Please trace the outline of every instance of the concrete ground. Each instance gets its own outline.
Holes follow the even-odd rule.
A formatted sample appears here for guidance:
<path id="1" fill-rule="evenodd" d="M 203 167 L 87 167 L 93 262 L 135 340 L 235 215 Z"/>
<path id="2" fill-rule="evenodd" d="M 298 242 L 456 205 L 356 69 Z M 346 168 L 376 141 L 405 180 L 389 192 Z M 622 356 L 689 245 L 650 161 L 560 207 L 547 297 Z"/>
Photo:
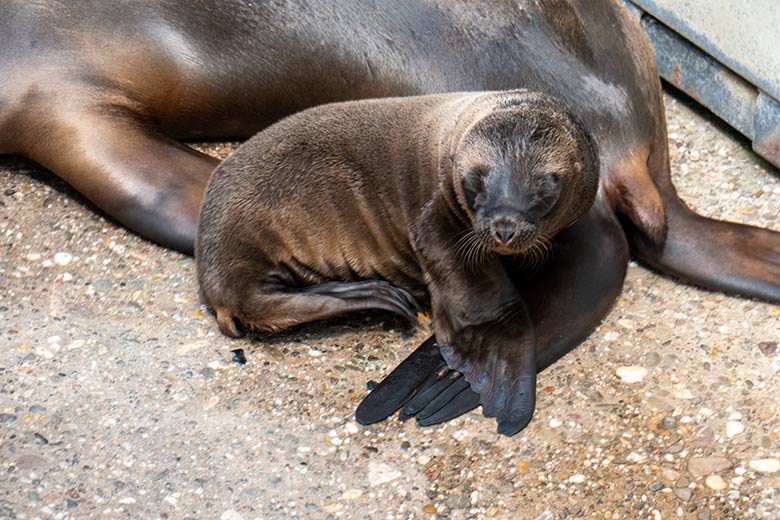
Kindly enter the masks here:
<path id="1" fill-rule="evenodd" d="M 401 322 L 381 314 L 363 315 L 306 327 L 274 337 L 232 341 L 222 337 L 197 297 L 193 260 L 144 241 L 106 219 L 74 191 L 37 166 L 17 159 L 1 158 L 0 167 L 0 518 L 218 518 L 222 520 L 281 518 L 488 518 L 725 519 L 780 518 L 780 425 L 778 336 L 780 307 L 688 287 L 632 264 L 621 298 L 602 326 L 580 347 L 540 376 L 538 406 L 531 426 L 512 439 L 496 435 L 495 424 L 476 411 L 441 427 L 422 428 L 393 419 L 367 428 L 354 422 L 353 413 L 370 379 L 380 379 L 426 336 L 426 326 L 409 332 Z M 703 214 L 780 229 L 780 178 L 736 139 L 667 95 L 673 172 L 683 197 Z M 229 349 L 245 348 L 248 364 L 236 363 Z M 209 146 L 219 154 L 230 147 Z"/>

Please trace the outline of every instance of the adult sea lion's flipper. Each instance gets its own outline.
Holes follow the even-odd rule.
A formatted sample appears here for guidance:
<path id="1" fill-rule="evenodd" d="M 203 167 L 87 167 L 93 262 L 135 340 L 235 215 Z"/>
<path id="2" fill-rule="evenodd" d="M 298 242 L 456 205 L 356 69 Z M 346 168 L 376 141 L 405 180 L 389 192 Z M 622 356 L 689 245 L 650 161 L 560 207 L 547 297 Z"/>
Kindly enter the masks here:
<path id="1" fill-rule="evenodd" d="M 574 225 L 562 231 L 554 240 L 547 262 L 538 271 L 530 271 L 517 264 L 509 267 L 513 280 L 526 300 L 536 334 L 536 370 L 541 371 L 574 348 L 596 327 L 609 310 L 621 289 L 627 266 L 628 248 L 622 231 L 613 214 L 600 200 L 589 213 Z M 434 387 L 437 382 L 451 378 L 454 371 L 442 370 L 443 362 L 439 356 L 433 338 L 429 338 L 375 388 L 358 407 L 355 419 L 364 424 L 378 422 L 391 414 L 405 403 L 400 413 L 402 420 L 414 415 L 422 426 L 449 420 L 471 410 L 479 404 L 479 395 L 469 389 L 460 389 L 458 381 Z"/>
<path id="2" fill-rule="evenodd" d="M 192 254 L 197 227 L 198 212 L 208 178 L 219 161 L 155 132 L 139 122 L 125 109 L 117 107 L 102 107 L 94 113 L 83 108 L 76 112 L 63 108 L 61 113 L 42 114 L 38 122 L 42 134 L 57 137 L 44 139 L 31 135 L 28 143 L 18 150 L 54 172 L 93 202 L 110 216 L 144 237 L 181 252 Z"/>
<path id="3" fill-rule="evenodd" d="M 675 196 L 664 197 L 668 229 L 665 243 L 660 247 L 655 247 L 647 242 L 640 233 L 628 232 L 634 251 L 641 260 L 662 271 L 687 281 L 707 288 L 780 302 L 780 233 L 747 225 L 710 219 L 697 214 L 689 209 Z"/>

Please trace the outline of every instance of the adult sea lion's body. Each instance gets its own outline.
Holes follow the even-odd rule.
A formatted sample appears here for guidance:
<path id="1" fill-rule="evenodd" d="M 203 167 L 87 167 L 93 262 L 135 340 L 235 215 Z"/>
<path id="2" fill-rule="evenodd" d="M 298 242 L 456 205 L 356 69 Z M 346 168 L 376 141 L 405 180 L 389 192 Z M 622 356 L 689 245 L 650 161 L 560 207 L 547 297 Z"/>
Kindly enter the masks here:
<path id="1" fill-rule="evenodd" d="M 528 423 L 534 408 L 536 372 L 535 334 L 520 287 L 515 287 L 505 264 L 518 266 L 590 210 L 599 183 L 595 145 L 577 120 L 554 98 L 523 90 L 491 93 L 457 93 L 328 104 L 295 114 L 268 128 L 244 144 L 215 171 L 209 183 L 201 211 L 196 251 L 200 288 L 205 301 L 215 309 L 223 333 L 236 336 L 235 318 L 248 327 L 271 331 L 356 310 L 378 308 L 415 318 L 415 298 L 430 302 L 436 338 L 449 365 L 461 372 L 479 396 L 485 415 L 498 417 L 500 433 L 514 434 Z"/>
<path id="2" fill-rule="evenodd" d="M 0 6 L 0 151 L 28 156 L 62 177 L 113 217 L 144 236 L 183 251 L 192 251 L 201 197 L 216 161 L 179 144 L 179 138 L 246 138 L 284 116 L 317 104 L 350 99 L 443 92 L 526 88 L 559 97 L 576 113 L 599 147 L 601 182 L 597 205 L 579 224 L 559 235 L 541 275 L 545 289 L 529 280 L 526 299 L 536 329 L 539 366 L 558 358 L 585 337 L 604 314 L 622 285 L 628 238 L 633 254 L 654 267 L 706 287 L 780 301 L 780 233 L 712 220 L 694 214 L 678 198 L 671 183 L 661 89 L 651 50 L 639 26 L 616 0 L 489 0 L 476 5 L 467 1 L 391 0 L 375 4 L 361 0 L 272 2 L 143 0 L 119 3 L 10 0 Z M 620 219 L 625 234 L 615 231 L 614 218 Z"/>

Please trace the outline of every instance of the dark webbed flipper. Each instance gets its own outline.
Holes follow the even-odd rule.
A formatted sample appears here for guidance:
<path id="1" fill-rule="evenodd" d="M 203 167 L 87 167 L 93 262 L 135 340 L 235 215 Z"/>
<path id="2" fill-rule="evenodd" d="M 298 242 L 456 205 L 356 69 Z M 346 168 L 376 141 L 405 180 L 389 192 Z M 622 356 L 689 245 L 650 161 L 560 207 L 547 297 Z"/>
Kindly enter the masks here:
<path id="1" fill-rule="evenodd" d="M 636 255 L 651 266 L 687 281 L 707 288 L 759 298 L 780 303 L 780 233 L 747 225 L 709 219 L 693 212 L 674 196 L 664 199 L 668 229 L 666 240 L 661 248 L 651 245 L 637 229 L 628 223 L 627 234 Z"/>
<path id="2" fill-rule="evenodd" d="M 405 290 L 380 280 L 366 280 L 353 282 L 329 282 L 317 285 L 291 289 L 280 285 L 270 284 L 262 284 L 247 291 L 247 295 L 239 309 L 217 308 L 218 322 L 223 333 L 235 338 L 236 328 L 232 318 L 238 318 L 243 324 L 258 330 L 269 331 L 281 330 L 293 326 L 357 311 L 374 309 L 388 311 L 403 316 L 412 322 L 416 321 L 419 307 L 412 295 Z"/>
<path id="3" fill-rule="evenodd" d="M 448 345 L 440 345 L 440 352 L 450 368 L 463 374 L 472 391 L 480 395 L 479 401 L 483 408 L 483 416 L 497 418 L 499 433 L 510 436 L 519 432 L 530 422 L 535 408 L 536 383 L 535 340 L 530 318 L 522 307 L 513 318 L 519 326 L 509 336 L 503 329 L 509 322 L 500 321 L 467 328 L 462 331 L 465 337 L 459 348 Z"/>
<path id="4" fill-rule="evenodd" d="M 356 420 L 362 424 L 371 424 L 385 419 L 406 403 L 426 380 L 434 376 L 445 364 L 433 337 L 427 340 L 393 370 L 388 376 L 383 379 L 361 403 L 356 410 Z"/>
<path id="5" fill-rule="evenodd" d="M 441 396 L 450 393 L 454 387 L 462 387 L 462 383 L 464 379 L 460 373 L 450 370 L 442 360 L 439 370 L 432 372 L 430 377 L 424 382 L 413 396 L 406 404 L 400 412 L 399 417 L 402 421 L 411 417 L 418 416 L 426 410 L 425 415 L 429 415 L 439 409 L 437 408 L 432 408 L 436 399 Z"/>
<path id="6" fill-rule="evenodd" d="M 424 426 L 434 425 L 439 423 L 448 421 L 468 412 L 479 406 L 480 396 L 468 387 L 449 401 L 436 412 L 428 416 L 418 416 L 417 421 L 419 425 Z"/>
<path id="7" fill-rule="evenodd" d="M 306 287 L 297 292 L 302 295 L 309 294 L 335 298 L 351 302 L 366 309 L 373 308 L 390 311 L 403 316 L 413 322 L 417 320 L 417 314 L 421 309 L 412 295 L 405 290 L 394 286 L 382 280 L 367 280 L 354 282 L 330 282 Z"/>
<path id="8" fill-rule="evenodd" d="M 538 271 L 528 271 L 518 264 L 507 266 L 510 275 L 526 302 L 536 334 L 536 368 L 540 371 L 562 357 L 588 336 L 608 312 L 621 289 L 628 261 L 628 249 L 623 233 L 611 211 L 598 203 L 592 210 L 577 223 L 559 234 L 554 240 L 548 261 Z M 427 373 L 434 380 L 451 377 L 452 371 L 441 374 L 441 358 L 432 354 L 432 339 L 429 339 L 392 372 L 364 401 L 387 416 L 393 413 L 395 404 L 402 400 L 394 395 L 404 396 L 404 402 L 424 380 Z M 436 412 L 423 418 L 418 411 L 416 415 L 419 424 L 427 425 L 449 420 L 473 409 L 479 403 L 479 395 L 469 389 L 463 390 L 442 405 L 453 391 L 454 385 L 447 385 L 439 395 L 417 393 L 411 402 L 418 401 L 413 408 L 408 404 L 400 411 L 403 417 L 413 415 L 410 410 L 423 411 L 430 402 L 432 408 L 439 408 Z M 414 374 L 407 373 L 406 363 L 414 358 Z M 373 416 L 373 423 L 384 418 L 378 413 Z M 375 394 L 381 387 L 383 392 Z"/>

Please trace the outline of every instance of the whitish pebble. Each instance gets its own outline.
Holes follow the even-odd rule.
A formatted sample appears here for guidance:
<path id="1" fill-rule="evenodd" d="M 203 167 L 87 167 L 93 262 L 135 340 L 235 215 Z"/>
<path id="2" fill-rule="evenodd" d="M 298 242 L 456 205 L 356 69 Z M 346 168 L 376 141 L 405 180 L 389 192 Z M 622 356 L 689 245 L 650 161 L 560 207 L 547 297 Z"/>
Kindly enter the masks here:
<path id="1" fill-rule="evenodd" d="M 387 464 L 374 462 L 369 463 L 368 473 L 369 483 L 371 487 L 376 487 L 394 480 L 400 477 L 401 472 Z"/>
<path id="2" fill-rule="evenodd" d="M 688 470 L 694 477 L 700 477 L 723 471 L 731 467 L 731 463 L 727 458 L 721 457 L 701 457 L 689 459 Z"/>
<path id="3" fill-rule="evenodd" d="M 627 457 L 627 461 L 634 463 L 640 463 L 644 462 L 647 458 L 647 456 L 646 455 L 634 452 L 631 452 Z"/>
<path id="4" fill-rule="evenodd" d="M 623 381 L 627 383 L 635 383 L 640 382 L 646 377 L 648 372 L 646 368 L 635 366 L 625 366 L 617 369 L 616 373 L 619 378 Z"/>
<path id="5" fill-rule="evenodd" d="M 54 354 L 49 350 L 42 347 L 38 347 L 40 348 L 35 349 L 35 354 L 45 359 L 49 359 L 50 360 L 54 358 Z"/>
<path id="6" fill-rule="evenodd" d="M 780 460 L 772 458 L 767 459 L 761 459 L 753 460 L 749 462 L 749 467 L 753 470 L 757 472 L 764 473 L 775 473 L 780 471 Z"/>
<path id="7" fill-rule="evenodd" d="M 243 520 L 243 518 L 239 513 L 234 510 L 226 510 L 221 514 L 220 519 L 221 520 Z"/>
<path id="8" fill-rule="evenodd" d="M 735 421 L 728 421 L 726 427 L 726 433 L 727 437 L 731 438 L 736 436 L 744 432 L 744 426 L 741 422 Z"/>
<path id="9" fill-rule="evenodd" d="M 571 483 L 579 484 L 584 482 L 586 478 L 585 475 L 581 474 L 578 473 L 569 477 L 568 481 Z"/>
<path id="10" fill-rule="evenodd" d="M 352 500 L 358 498 L 362 495 L 362 491 L 358 489 L 350 489 L 343 492 L 342 497 L 343 499 Z"/>
<path id="11" fill-rule="evenodd" d="M 60 266 L 66 266 L 72 262 L 73 257 L 70 253 L 64 252 L 57 252 L 54 257 L 54 263 Z"/>
<path id="12" fill-rule="evenodd" d="M 622 327 L 626 329 L 634 329 L 635 325 L 633 321 L 626 319 L 620 319 L 619 321 L 618 319 L 618 324 Z"/>
<path id="13" fill-rule="evenodd" d="M 713 490 L 718 491 L 724 490 L 728 487 L 726 482 L 718 475 L 711 475 L 706 478 L 705 482 L 708 487 Z"/>

